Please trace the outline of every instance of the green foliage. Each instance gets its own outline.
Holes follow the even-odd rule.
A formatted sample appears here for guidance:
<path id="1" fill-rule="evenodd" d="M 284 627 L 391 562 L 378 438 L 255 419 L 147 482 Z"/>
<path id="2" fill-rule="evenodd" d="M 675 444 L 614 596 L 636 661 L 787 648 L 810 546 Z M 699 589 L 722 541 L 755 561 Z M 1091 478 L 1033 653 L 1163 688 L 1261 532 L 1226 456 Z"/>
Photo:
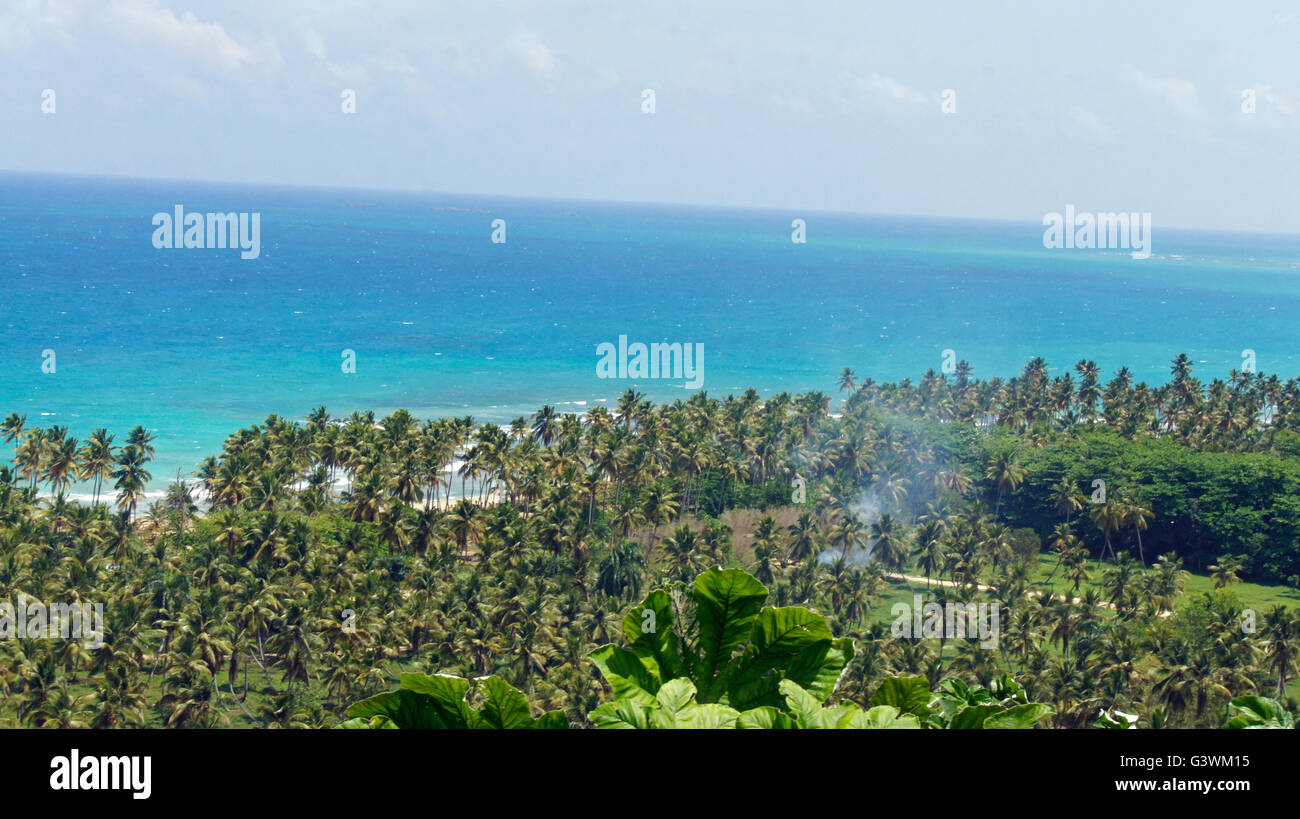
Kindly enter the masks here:
<path id="1" fill-rule="evenodd" d="M 927 678 L 919 676 L 896 676 L 884 680 L 871 698 L 869 704 L 873 706 L 888 705 L 897 708 L 900 712 L 912 714 L 922 717 L 928 717 L 930 713 L 930 704 L 934 698 Z"/>
<path id="2" fill-rule="evenodd" d="M 763 510 L 773 507 L 781 507 L 790 504 L 792 493 L 790 481 L 776 480 L 758 484 L 741 483 L 716 472 L 705 472 L 695 479 L 693 491 L 698 499 L 698 508 L 701 513 L 715 517 L 732 508 L 753 508 Z"/>
<path id="3" fill-rule="evenodd" d="M 1053 714 L 1051 706 L 1028 702 L 1023 690 L 1008 676 L 994 682 L 993 689 L 971 688 L 955 680 L 945 682 L 938 692 L 932 693 L 924 677 L 895 677 L 886 679 L 865 710 L 851 701 L 829 705 L 791 679 L 782 679 L 778 685 L 783 701 L 780 707 L 764 705 L 743 712 L 719 703 L 699 704 L 696 699 L 697 690 L 692 682 L 682 677 L 666 682 L 650 702 L 624 698 L 602 704 L 589 715 L 598 728 L 632 729 L 705 728 L 776 729 L 890 729 L 949 728 L 1022 729 L 1032 728 Z"/>
<path id="4" fill-rule="evenodd" d="M 1050 717 L 1055 711 L 1050 705 L 1030 702 L 1024 688 L 1008 674 L 994 680 L 988 688 L 970 686 L 958 679 L 944 680 L 934 698 L 929 704 L 926 715 L 930 727 L 957 729 L 1024 729 L 1031 728 Z"/>
<path id="5" fill-rule="evenodd" d="M 691 680 L 679 678 L 667 682 L 659 688 L 652 702 L 646 703 L 633 699 L 618 700 L 601 705 L 588 716 L 597 728 L 631 729 L 653 729 L 736 728 L 743 714 L 721 703 L 700 703 L 696 701 L 697 690 Z"/>
<path id="6" fill-rule="evenodd" d="M 1053 440 L 1041 447 L 1017 448 L 1025 470 L 1024 484 L 1004 499 L 1000 511 L 1016 525 L 1033 527 L 1041 536 L 1047 536 L 1062 517 L 1053 504 L 1053 491 L 1064 476 L 1088 496 L 1093 479 L 1105 480 L 1108 494 L 1127 491 L 1147 503 L 1157 514 L 1143 540 L 1147 556 L 1173 551 L 1195 568 L 1205 567 L 1223 553 L 1244 555 L 1249 576 L 1278 583 L 1300 572 L 1300 459 L 1250 452 L 1225 452 L 1194 449 L 1176 440 L 1150 437 L 1125 438 L 1111 430 L 1096 429 Z M 979 445 L 978 458 L 985 467 L 1006 443 L 1006 436 L 996 435 Z M 1081 525 L 1076 530 L 1095 554 L 1103 547 L 1103 536 L 1096 526 Z M 1125 547 L 1137 551 L 1131 530 L 1114 537 Z"/>
<path id="7" fill-rule="evenodd" d="M 1228 708 L 1229 717 L 1223 727 L 1227 729 L 1296 729 L 1295 718 L 1284 706 L 1275 699 L 1259 696 L 1242 696 L 1232 700 Z"/>
<path id="8" fill-rule="evenodd" d="M 780 683 L 781 690 L 786 696 L 787 707 L 795 727 L 805 729 L 919 729 L 921 725 L 919 717 L 912 713 L 906 713 L 900 708 L 890 704 L 875 704 L 865 711 L 854 703 L 841 703 L 831 707 L 825 707 L 811 694 L 789 680 Z"/>
<path id="9" fill-rule="evenodd" d="M 596 713 L 614 723 L 764 727 L 909 723 L 923 727 L 1040 725 L 1049 698 L 1056 728 L 1125 722 L 1123 711 L 1142 711 L 1144 727 L 1217 727 L 1234 695 L 1258 692 L 1295 697 L 1300 625 L 1293 610 L 1272 608 L 1254 630 L 1243 629 L 1245 608 L 1260 613 L 1297 595 L 1235 580 L 1300 576 L 1300 379 L 1281 384 L 1242 373 L 1203 392 L 1180 359 L 1169 387 L 1136 386 L 1123 373 L 1100 395 L 1092 362 L 1076 364 L 1077 386 L 1036 359 L 1017 378 L 971 381 L 969 367 L 895 384 L 846 384 L 838 411 L 824 394 L 706 397 L 656 406 L 630 389 L 614 412 L 559 413 L 549 406 L 504 428 L 467 418 L 420 421 L 405 411 L 332 419 L 322 407 L 305 424 L 276 417 L 236 433 L 194 475 L 215 506 L 203 514 L 184 501 L 185 485 L 153 504 L 143 498 L 149 434 L 140 427 L 119 447 L 100 429 L 82 447 L 60 426 L 33 428 L 15 413 L 0 421 L 0 438 L 14 446 L 13 470 L 0 467 L 0 585 L 13 594 L 105 601 L 107 650 L 87 653 L 58 641 L 0 640 L 0 725 L 39 727 L 219 726 L 318 727 L 342 722 L 347 704 L 371 697 L 349 723 L 378 728 L 417 724 L 530 724 L 540 711 L 562 708 L 570 725 Z M 969 640 L 910 640 L 891 635 L 881 611 L 909 593 L 873 570 L 817 560 L 818 551 L 852 544 L 875 547 L 882 563 L 923 575 L 934 600 L 996 600 L 1004 607 L 1003 651 L 985 651 Z M 1119 553 L 1182 554 L 1154 569 L 1084 560 L 1108 539 Z M 64 498 L 74 462 L 118 512 Z M 402 672 L 431 667 L 466 679 L 391 692 Z M 700 569 L 744 561 L 756 578 Z M 1090 504 L 1091 480 L 1105 479 L 1110 503 Z M 794 475 L 808 481 L 802 507 L 791 506 Z M 888 519 L 860 515 L 864 490 Z M 990 677 L 1011 670 L 1027 695 Z M 615 700 L 584 660 L 593 652 Z M 518 687 L 493 693 L 486 674 Z M 1040 549 L 1052 551 L 1051 566 L 1032 566 Z M 710 517 L 735 506 L 760 512 Z M 625 620 L 627 601 L 646 600 Z"/>
<path id="10" fill-rule="evenodd" d="M 1110 729 L 1136 729 L 1138 719 L 1137 715 L 1127 713 L 1117 710 L 1109 710 L 1103 709 L 1100 713 L 1097 721 L 1093 723 L 1093 728 Z"/>
<path id="11" fill-rule="evenodd" d="M 826 706 L 854 649 L 850 640 L 833 638 L 823 616 L 803 607 L 763 607 L 768 590 L 744 571 L 713 568 L 698 576 L 692 591 L 694 618 L 679 617 L 671 588 L 656 589 L 626 615 L 623 626 L 630 647 L 604 645 L 590 655 L 616 697 L 593 710 L 588 717 L 599 728 L 855 728 L 1031 728 L 1053 714 L 1051 706 L 1030 702 L 1024 689 L 1008 674 L 998 679 L 987 689 L 948 679 L 933 694 L 924 676 L 886 678 L 864 709 L 849 701 Z"/>
<path id="12" fill-rule="evenodd" d="M 1027 563 L 1032 563 L 1038 559 L 1042 549 L 1042 541 L 1038 534 L 1032 528 L 1024 527 L 1013 530 L 1010 536 L 1011 548 L 1018 559 Z"/>
<path id="13" fill-rule="evenodd" d="M 696 700 L 696 689 L 689 679 L 678 678 L 663 684 L 651 705 L 629 700 L 619 700 L 601 705 L 589 717 L 598 728 L 629 729 L 733 728 L 746 729 L 846 729 L 921 728 L 916 716 L 901 713 L 894 706 L 880 705 L 865 711 L 851 702 L 827 707 L 814 695 L 791 680 L 782 680 L 778 686 L 784 698 L 783 708 L 762 706 L 742 712 L 721 703 L 700 704 Z"/>
<path id="14" fill-rule="evenodd" d="M 471 680 L 450 675 L 428 675 L 417 673 L 402 674 L 400 689 L 385 692 L 353 704 L 348 710 L 349 719 L 337 727 L 349 729 L 508 729 L 531 728 L 552 729 L 569 727 L 562 712 L 551 711 L 538 718 L 533 717 L 526 696 L 495 675 Z"/>
<path id="15" fill-rule="evenodd" d="M 830 695 L 854 651 L 851 639 L 834 638 L 824 617 L 804 607 L 764 607 L 768 590 L 747 572 L 712 568 L 697 577 L 689 601 L 690 614 L 678 611 L 672 593 L 683 594 L 682 586 L 656 589 L 627 614 L 622 627 L 629 646 L 604 645 L 589 655 L 619 699 L 653 707 L 661 687 L 677 677 L 689 679 L 700 703 L 722 703 L 740 711 L 766 706 L 780 708 L 783 702 L 778 683 L 786 679 L 797 683 L 824 702 Z"/>

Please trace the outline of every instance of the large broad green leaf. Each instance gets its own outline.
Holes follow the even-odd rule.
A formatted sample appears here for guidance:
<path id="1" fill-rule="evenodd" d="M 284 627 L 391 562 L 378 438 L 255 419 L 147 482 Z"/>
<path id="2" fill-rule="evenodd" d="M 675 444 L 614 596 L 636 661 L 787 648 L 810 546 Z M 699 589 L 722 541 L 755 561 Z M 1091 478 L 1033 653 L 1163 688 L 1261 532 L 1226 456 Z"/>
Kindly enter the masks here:
<path id="1" fill-rule="evenodd" d="M 655 678 L 660 681 L 682 676 L 682 664 L 677 652 L 676 639 L 673 632 L 674 611 L 670 594 L 665 589 L 656 589 L 626 615 L 623 624 L 623 632 L 629 643 L 632 652 L 637 655 Z"/>
<path id="2" fill-rule="evenodd" d="M 466 727 L 464 718 L 457 718 L 450 724 L 431 698 L 407 690 L 396 690 L 381 693 L 356 703 L 349 707 L 347 714 L 354 719 L 349 727 L 363 727 L 355 723 L 356 719 L 364 720 L 367 728 L 374 718 L 382 717 L 401 729 L 441 729 Z"/>
<path id="3" fill-rule="evenodd" d="M 950 678 L 943 681 L 938 688 L 941 698 L 954 701 L 960 706 L 961 704 L 970 705 L 986 704 L 994 701 L 994 697 L 990 691 L 981 687 L 972 688 L 961 680 Z"/>
<path id="4" fill-rule="evenodd" d="M 650 707 L 628 700 L 618 700 L 616 701 L 603 703 L 587 715 L 596 728 L 605 729 L 650 729 Z"/>
<path id="5" fill-rule="evenodd" d="M 853 707 L 844 718 L 842 716 L 836 727 L 848 729 L 920 729 L 920 724 L 916 716 L 911 714 L 901 714 L 898 708 L 890 705 L 878 705 L 866 711 Z"/>
<path id="6" fill-rule="evenodd" d="M 816 697 L 790 680 L 783 680 L 780 684 L 780 691 L 786 695 L 786 702 L 796 727 L 807 729 L 920 729 L 920 723 L 916 716 L 909 714 L 902 714 L 895 706 L 879 705 L 865 712 L 855 704 L 847 703 L 831 708 L 824 707 Z"/>
<path id="7" fill-rule="evenodd" d="M 951 729 L 982 729 L 986 720 L 989 716 L 1004 712 L 1003 706 L 996 704 L 982 704 L 980 705 L 970 705 L 962 708 L 954 714 L 947 726 Z"/>
<path id="8" fill-rule="evenodd" d="M 1244 696 L 1233 699 L 1229 706 L 1230 717 L 1226 722 L 1223 728 L 1234 729 L 1291 729 L 1296 727 L 1294 717 L 1275 699 L 1259 696 Z"/>
<path id="9" fill-rule="evenodd" d="M 735 729 L 741 714 L 733 708 L 717 703 L 701 704 L 691 703 L 677 712 L 674 716 L 672 727 L 676 729 Z"/>
<path id="10" fill-rule="evenodd" d="M 801 607 L 769 608 L 762 609 L 754 620 L 748 644 L 742 654 L 729 665 L 722 675 L 729 705 L 743 710 L 765 705 L 779 706 L 783 702 L 776 685 L 780 679 L 789 678 L 805 687 L 814 684 L 832 646 L 833 637 L 823 615 Z"/>
<path id="11" fill-rule="evenodd" d="M 787 709 L 797 727 L 805 729 L 824 729 L 833 728 L 837 721 L 837 714 L 823 707 L 821 701 L 791 680 L 780 680 L 778 689 L 785 697 Z"/>
<path id="12" fill-rule="evenodd" d="M 442 674 L 428 675 L 420 673 L 403 673 L 401 677 L 401 691 L 423 696 L 426 700 L 426 707 L 434 713 L 441 724 L 408 726 L 397 720 L 400 727 L 462 729 L 478 727 L 479 716 L 465 700 L 470 685 L 469 680 L 457 676 Z"/>
<path id="13" fill-rule="evenodd" d="M 1000 713 L 990 715 L 984 720 L 983 729 L 1028 729 L 1054 714 L 1054 708 L 1048 705 L 1039 703 L 1030 703 L 1012 707 Z"/>
<path id="14" fill-rule="evenodd" d="M 655 703 L 648 711 L 652 728 L 671 729 L 677 727 L 677 713 L 695 705 L 696 688 L 688 678 L 678 678 L 665 683 L 656 694 Z"/>
<path id="15" fill-rule="evenodd" d="M 635 653 L 610 644 L 595 649 L 589 656 L 613 690 L 616 699 L 632 701 L 651 707 L 655 702 L 655 695 L 662 682 Z"/>
<path id="16" fill-rule="evenodd" d="M 588 715 L 598 728 L 706 729 L 722 729 L 735 728 L 741 716 L 739 712 L 725 705 L 714 703 L 704 705 L 695 702 L 696 688 L 688 678 L 678 678 L 667 682 L 661 687 L 652 706 L 626 700 L 602 704 Z"/>
<path id="17" fill-rule="evenodd" d="M 784 713 L 777 708 L 769 706 L 764 706 L 757 708 L 751 709 L 741 713 L 736 727 L 742 729 L 787 729 L 794 728 L 794 723 L 790 716 Z"/>
<path id="18" fill-rule="evenodd" d="M 694 685 L 689 679 L 679 678 L 668 681 L 660 688 L 656 695 L 656 702 L 659 707 L 669 714 L 674 714 L 694 701 L 697 691 Z"/>
<path id="19" fill-rule="evenodd" d="M 787 677 L 797 681 L 811 693 L 824 702 L 833 694 L 845 670 L 855 654 L 854 643 L 851 638 L 835 638 L 824 654 L 814 658 L 812 649 L 794 660 L 787 672 Z"/>
<path id="20" fill-rule="evenodd" d="M 538 720 L 532 717 L 529 705 L 523 694 L 495 676 L 474 680 L 474 686 L 484 694 L 481 710 L 475 710 L 465 698 L 471 687 L 470 681 L 456 676 L 408 673 L 401 676 L 401 688 L 383 693 L 354 704 L 348 710 L 349 719 L 339 726 L 347 728 L 454 729 L 489 728 L 567 728 L 567 721 L 562 712 L 551 711 Z"/>
<path id="21" fill-rule="evenodd" d="M 479 710 L 480 721 L 476 727 L 502 729 L 533 728 L 535 723 L 528 701 L 522 693 L 498 677 L 486 677 L 479 680 L 486 696 Z"/>
<path id="22" fill-rule="evenodd" d="M 359 717 L 347 720 L 339 724 L 336 728 L 345 729 L 397 729 L 398 727 L 389 717 L 381 715 L 377 715 L 367 718 L 363 718 Z"/>
<path id="23" fill-rule="evenodd" d="M 767 589 L 751 576 L 740 570 L 724 570 L 714 567 L 697 576 L 694 588 L 700 660 L 695 677 L 699 690 L 699 699 L 705 702 L 715 701 L 722 694 L 717 685 L 719 671 L 725 666 L 735 648 L 750 635 L 751 625 L 767 597 Z"/>
<path id="24" fill-rule="evenodd" d="M 911 714 L 924 718 L 930 714 L 930 702 L 933 696 L 926 678 L 919 676 L 898 676 L 884 680 L 868 702 L 870 706 L 888 705 L 897 708 L 900 712 Z"/>

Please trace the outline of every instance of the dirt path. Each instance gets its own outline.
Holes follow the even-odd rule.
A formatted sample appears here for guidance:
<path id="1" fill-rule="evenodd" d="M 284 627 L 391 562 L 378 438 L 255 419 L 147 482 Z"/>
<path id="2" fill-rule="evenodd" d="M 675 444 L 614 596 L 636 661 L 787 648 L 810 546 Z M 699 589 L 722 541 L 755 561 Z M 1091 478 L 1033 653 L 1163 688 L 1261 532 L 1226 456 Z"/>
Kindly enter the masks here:
<path id="1" fill-rule="evenodd" d="M 939 579 L 932 579 L 895 573 L 883 573 L 885 579 L 905 581 L 911 583 L 924 583 L 928 585 L 938 585 L 951 588 L 964 587 L 966 585 L 953 581 L 947 581 Z M 996 592 L 996 588 L 983 584 L 975 584 L 977 591 L 991 591 Z M 1029 597 L 1042 598 L 1047 593 L 1038 589 L 1027 593 Z M 1107 608 L 1113 610 L 1117 607 L 1112 603 L 1103 601 L 1098 603 L 1098 607 Z M 1159 614 L 1160 618 L 1169 616 L 1174 612 L 1167 610 L 1162 610 Z M 1079 604 L 1084 601 L 1080 598 L 1071 598 L 1072 603 Z M 1056 597 L 1053 593 L 1050 597 Z"/>

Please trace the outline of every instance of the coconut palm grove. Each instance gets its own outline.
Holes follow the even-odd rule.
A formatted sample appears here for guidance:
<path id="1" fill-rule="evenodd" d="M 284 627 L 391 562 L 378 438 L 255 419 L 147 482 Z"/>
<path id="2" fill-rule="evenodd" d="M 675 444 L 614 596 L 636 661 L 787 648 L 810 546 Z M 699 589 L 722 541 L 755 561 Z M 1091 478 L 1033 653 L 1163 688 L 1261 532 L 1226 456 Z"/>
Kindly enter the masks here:
<path id="1" fill-rule="evenodd" d="M 1243 371 L 1203 380 L 1180 355 L 1163 385 L 1140 384 L 1123 368 L 1108 379 L 1088 360 L 1053 375 L 1039 358 L 1013 378 L 979 380 L 964 361 L 953 372 L 882 384 L 847 367 L 821 393 L 708 395 L 657 405 L 629 388 L 613 408 L 561 414 L 548 405 L 503 427 L 464 418 L 314 412 L 302 422 L 275 416 L 229 435 L 222 447 L 152 501 L 144 495 L 153 454 L 151 431 L 94 429 L 83 437 L 9 413 L 0 429 L 13 457 L 0 472 L 0 598 L 12 604 L 0 626 L 0 726 L 50 728 L 1024 728 L 1224 728 L 1295 725 L 1300 625 L 1300 380 Z M 28 639 L 13 619 L 33 601 L 103 605 L 102 646 L 77 639 Z M 977 612 L 962 630 L 931 614 Z M 91 487 L 92 503 L 68 500 L 72 485 Z"/>

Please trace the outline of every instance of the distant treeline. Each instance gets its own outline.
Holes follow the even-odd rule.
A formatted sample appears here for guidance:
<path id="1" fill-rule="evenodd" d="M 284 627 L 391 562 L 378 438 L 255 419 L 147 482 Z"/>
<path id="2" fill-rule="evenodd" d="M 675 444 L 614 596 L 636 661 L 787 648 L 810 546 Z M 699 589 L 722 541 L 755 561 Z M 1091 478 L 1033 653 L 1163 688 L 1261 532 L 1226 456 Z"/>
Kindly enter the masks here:
<path id="1" fill-rule="evenodd" d="M 988 469 L 1000 456 L 1010 451 L 1023 468 L 1023 482 L 1001 500 L 1000 511 L 1013 525 L 1033 527 L 1047 543 L 1055 527 L 1066 519 L 1060 499 L 1063 479 L 1077 489 L 1082 506 L 1069 517 L 1082 523 L 1073 529 L 1097 555 L 1106 548 L 1103 528 L 1091 522 L 1105 502 L 1129 499 L 1144 503 L 1153 514 L 1141 536 L 1148 561 L 1155 555 L 1175 551 L 1191 568 L 1202 570 L 1224 554 L 1240 555 L 1249 575 L 1261 581 L 1296 584 L 1300 573 L 1300 458 L 1289 454 L 1300 440 L 1293 432 L 1278 432 L 1272 453 L 1200 451 L 1172 438 L 1141 437 L 1125 438 L 1106 428 L 1074 429 L 1071 436 L 1056 438 L 1039 447 L 1025 446 L 1012 433 L 996 432 L 969 439 L 968 457 L 983 489 L 992 500 L 998 495 L 994 480 L 988 477 Z M 1115 549 L 1138 553 L 1136 527 L 1117 525 L 1111 539 Z"/>

